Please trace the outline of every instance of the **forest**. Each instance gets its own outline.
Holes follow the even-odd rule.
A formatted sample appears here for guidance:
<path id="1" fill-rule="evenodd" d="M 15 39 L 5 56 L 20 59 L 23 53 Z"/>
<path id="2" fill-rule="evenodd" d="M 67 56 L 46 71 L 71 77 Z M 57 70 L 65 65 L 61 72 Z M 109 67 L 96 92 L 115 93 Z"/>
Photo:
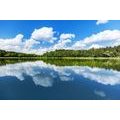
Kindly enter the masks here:
<path id="1" fill-rule="evenodd" d="M 37 57 L 37 55 L 33 54 L 29 54 L 21 53 L 13 52 L 2 50 L 0 50 L 0 57 Z"/>
<path id="2" fill-rule="evenodd" d="M 44 54 L 42 55 L 45 57 L 120 57 L 120 44 L 119 46 L 111 47 L 102 48 L 96 49 L 93 48 L 88 50 L 67 50 L 63 49 L 54 51 L 47 52 Z"/>
<path id="3" fill-rule="evenodd" d="M 111 47 L 102 48 L 96 49 L 93 48 L 88 50 L 68 50 L 62 49 L 53 51 L 47 52 L 42 55 L 31 54 L 21 53 L 13 52 L 2 50 L 0 50 L 0 57 L 120 57 L 120 44 L 119 46 Z"/>

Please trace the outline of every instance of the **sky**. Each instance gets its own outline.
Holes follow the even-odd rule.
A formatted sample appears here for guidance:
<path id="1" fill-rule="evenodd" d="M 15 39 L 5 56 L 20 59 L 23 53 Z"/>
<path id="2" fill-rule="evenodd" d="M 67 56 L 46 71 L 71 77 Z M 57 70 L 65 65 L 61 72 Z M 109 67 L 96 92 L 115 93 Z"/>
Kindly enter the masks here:
<path id="1" fill-rule="evenodd" d="M 68 49 L 77 50 L 95 48 L 109 47 L 109 46 L 113 47 L 114 46 L 120 45 L 120 20 L 0 20 L 0 49 L 2 50 L 20 52 L 25 53 L 44 54 L 45 52 L 52 51 L 59 49 Z"/>

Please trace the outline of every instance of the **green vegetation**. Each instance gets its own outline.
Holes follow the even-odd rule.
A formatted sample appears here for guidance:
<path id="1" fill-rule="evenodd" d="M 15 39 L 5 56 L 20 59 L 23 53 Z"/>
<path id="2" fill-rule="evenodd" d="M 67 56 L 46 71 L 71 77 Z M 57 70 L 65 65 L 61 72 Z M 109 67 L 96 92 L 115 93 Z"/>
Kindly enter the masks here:
<path id="1" fill-rule="evenodd" d="M 115 70 L 120 71 L 120 60 L 118 59 L 80 59 L 82 60 L 77 59 L 71 60 L 73 59 L 53 59 L 55 60 L 51 59 L 42 59 L 42 61 L 48 64 L 59 66 L 84 66 L 95 67 L 100 68 L 111 69 Z M 33 62 L 37 60 L 38 59 L 0 59 L 0 66 L 8 64 L 12 64 L 24 62 L 29 62 L 27 61 L 32 62 Z"/>
<path id="2" fill-rule="evenodd" d="M 108 69 L 112 69 L 120 71 L 120 60 L 118 59 L 79 59 L 81 60 L 77 59 L 73 59 L 75 60 L 69 59 L 53 59 L 55 60 L 51 59 L 44 59 L 42 60 L 48 64 L 59 66 L 84 66 L 95 67 Z"/>
<path id="3" fill-rule="evenodd" d="M 26 62 L 31 61 L 29 62 L 33 61 L 37 61 L 34 59 L 0 59 L 0 66 L 2 66 L 8 64 L 13 64 L 17 63 Z"/>
<path id="4" fill-rule="evenodd" d="M 65 49 L 53 51 L 45 53 L 43 56 L 44 57 L 120 57 L 120 46 L 116 46 L 114 47 L 108 47 L 104 48 L 94 49 L 93 48 L 88 50 L 63 50 Z"/>
<path id="5" fill-rule="evenodd" d="M 119 46 L 111 47 L 104 48 L 94 49 L 93 48 L 88 50 L 67 50 L 63 49 L 49 52 L 47 52 L 41 56 L 39 55 L 32 54 L 28 54 L 22 53 L 12 52 L 1 50 L 0 51 L 0 57 L 4 57 L 9 58 L 7 57 L 11 58 L 9 57 L 13 58 L 12 57 L 18 58 L 17 57 L 21 58 L 25 59 L 23 58 L 30 57 L 32 58 L 37 57 L 38 59 L 42 59 L 40 58 L 44 59 L 49 57 L 51 59 L 56 57 L 58 58 L 62 58 L 62 57 L 66 59 L 68 58 L 68 57 L 72 59 L 73 58 L 77 58 L 78 60 L 79 56 L 81 58 L 99 58 L 97 57 L 102 58 L 109 58 L 113 57 L 113 58 L 117 57 L 120 58 L 120 44 Z"/>
<path id="6" fill-rule="evenodd" d="M 0 51 L 0 57 L 37 57 L 39 55 L 32 54 L 28 54 L 22 53 L 12 52 L 1 50 Z"/>
<path id="7" fill-rule="evenodd" d="M 114 46 L 116 47 L 111 47 L 95 49 L 83 50 L 58 50 L 45 53 L 42 57 L 42 60 L 47 63 L 59 66 L 83 66 L 96 67 L 108 69 L 112 69 L 120 71 L 120 46 Z"/>

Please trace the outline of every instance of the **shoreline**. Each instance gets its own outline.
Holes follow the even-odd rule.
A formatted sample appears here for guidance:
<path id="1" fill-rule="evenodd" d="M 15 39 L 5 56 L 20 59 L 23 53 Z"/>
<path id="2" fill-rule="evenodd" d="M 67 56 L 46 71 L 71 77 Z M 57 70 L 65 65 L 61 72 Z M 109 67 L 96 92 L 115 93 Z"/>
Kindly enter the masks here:
<path id="1" fill-rule="evenodd" d="M 39 59 L 39 57 L 0 57 L 0 59 Z"/>
<path id="2" fill-rule="evenodd" d="M 55 60 L 60 59 L 62 60 L 63 59 L 70 59 L 75 60 L 79 59 L 77 60 L 84 59 L 90 59 L 88 60 L 97 59 L 118 59 L 119 61 L 120 57 L 0 57 L 0 59 L 29 59 L 27 60 L 31 59 L 35 59 L 39 60 L 46 59 L 57 59 Z"/>

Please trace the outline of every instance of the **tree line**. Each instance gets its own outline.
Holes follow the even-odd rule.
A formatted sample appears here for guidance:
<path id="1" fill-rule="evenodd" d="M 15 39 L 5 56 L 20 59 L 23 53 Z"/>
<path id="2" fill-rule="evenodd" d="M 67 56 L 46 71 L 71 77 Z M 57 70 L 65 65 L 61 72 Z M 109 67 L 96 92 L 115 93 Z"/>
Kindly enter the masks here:
<path id="1" fill-rule="evenodd" d="M 33 54 L 20 53 L 7 51 L 1 50 L 0 51 L 0 57 L 37 57 L 37 55 Z"/>
<path id="2" fill-rule="evenodd" d="M 111 47 L 102 48 L 96 49 L 93 48 L 88 50 L 68 50 L 62 49 L 53 51 L 47 52 L 40 56 L 41 55 L 32 54 L 20 53 L 16 52 L 12 52 L 8 51 L 0 50 L 0 57 L 120 57 L 120 44 L 119 46 Z"/>
<path id="3" fill-rule="evenodd" d="M 120 44 L 119 46 L 111 47 L 102 48 L 96 49 L 93 48 L 88 50 L 67 50 L 63 49 L 54 51 L 46 52 L 47 53 L 43 54 L 43 57 L 120 57 Z"/>

